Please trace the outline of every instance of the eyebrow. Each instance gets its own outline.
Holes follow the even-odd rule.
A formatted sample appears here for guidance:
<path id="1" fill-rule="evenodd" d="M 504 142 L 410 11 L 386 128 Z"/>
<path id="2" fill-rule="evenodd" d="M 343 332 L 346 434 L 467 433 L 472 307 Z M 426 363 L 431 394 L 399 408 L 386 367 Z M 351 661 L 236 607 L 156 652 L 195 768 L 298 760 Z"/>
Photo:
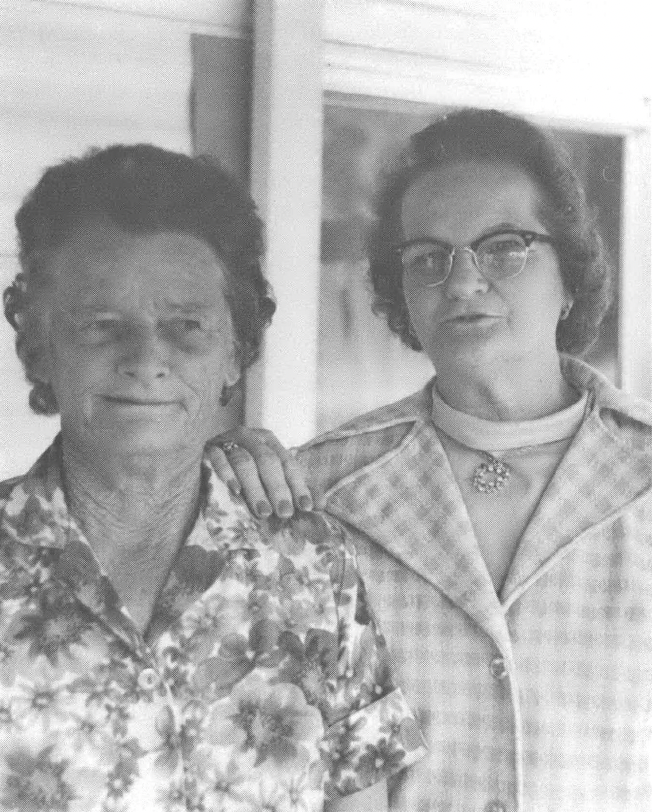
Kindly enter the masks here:
<path id="1" fill-rule="evenodd" d="M 534 228 L 527 229 L 512 222 L 503 222 L 482 231 L 479 235 L 469 242 L 469 245 L 476 243 L 487 237 L 502 233 L 506 233 L 520 231 L 534 231 Z M 441 238 L 430 235 L 421 235 L 410 238 L 399 245 L 405 245 L 422 242 L 432 242 L 450 248 L 456 247 L 451 243 Z"/>
<path id="2" fill-rule="evenodd" d="M 180 303 L 169 300 L 165 300 L 163 303 L 164 307 L 175 313 L 180 312 L 180 313 L 201 314 L 214 312 L 216 308 L 214 304 L 208 304 L 204 302 L 194 302 Z"/>
<path id="3" fill-rule="evenodd" d="M 177 313 L 203 314 L 215 311 L 215 306 L 204 302 L 194 302 L 182 303 L 166 300 L 161 304 L 165 310 Z M 120 314 L 121 311 L 101 301 L 94 303 L 90 301 L 73 308 L 74 312 L 80 314 L 95 314 L 99 313 L 116 314 Z"/>

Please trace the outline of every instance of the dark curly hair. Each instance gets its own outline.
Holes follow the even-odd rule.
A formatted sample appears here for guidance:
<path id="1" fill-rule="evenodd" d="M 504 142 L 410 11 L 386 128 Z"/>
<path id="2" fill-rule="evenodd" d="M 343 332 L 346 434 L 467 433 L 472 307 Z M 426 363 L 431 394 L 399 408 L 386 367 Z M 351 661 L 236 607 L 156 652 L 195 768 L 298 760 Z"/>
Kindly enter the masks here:
<path id="1" fill-rule="evenodd" d="M 263 246 L 262 225 L 252 200 L 220 166 L 206 157 L 194 158 L 146 144 L 114 145 L 104 149 L 93 149 L 78 159 L 72 159 L 47 169 L 36 186 L 26 197 L 16 216 L 19 244 L 21 271 L 3 294 L 5 315 L 16 331 L 16 347 L 28 379 L 33 385 L 29 398 L 31 408 L 38 414 L 55 414 L 58 408 L 52 387 L 38 380 L 33 371 L 42 351 L 38 337 L 41 332 L 34 323 L 34 292 L 47 281 L 52 252 L 62 246 L 77 226 L 92 217 L 107 216 L 119 227 L 130 234 L 139 235 L 170 231 L 188 234 L 207 243 L 226 268 L 226 295 L 233 321 L 241 368 L 246 368 L 258 358 L 264 330 L 271 320 L 275 307 L 270 288 L 260 269 Z"/>
<path id="2" fill-rule="evenodd" d="M 408 145 L 382 179 L 375 205 L 376 219 L 366 238 L 370 263 L 369 272 L 374 294 L 374 311 L 385 316 L 389 326 L 411 349 L 422 350 L 421 345 L 411 324 L 403 292 L 401 263 L 393 247 L 404 239 L 402 231 L 401 206 L 405 193 L 412 183 L 427 172 L 442 166 L 465 161 L 508 164 L 523 170 L 536 184 L 543 200 L 539 217 L 554 239 L 564 285 L 573 298 L 573 305 L 566 319 L 559 321 L 557 328 L 557 347 L 560 352 L 582 355 L 597 338 L 600 324 L 608 310 L 612 297 L 611 265 L 596 226 L 596 217 L 589 211 L 583 190 L 573 170 L 568 153 L 547 133 L 521 118 L 490 110 L 464 109 L 441 118 L 414 135 Z"/>

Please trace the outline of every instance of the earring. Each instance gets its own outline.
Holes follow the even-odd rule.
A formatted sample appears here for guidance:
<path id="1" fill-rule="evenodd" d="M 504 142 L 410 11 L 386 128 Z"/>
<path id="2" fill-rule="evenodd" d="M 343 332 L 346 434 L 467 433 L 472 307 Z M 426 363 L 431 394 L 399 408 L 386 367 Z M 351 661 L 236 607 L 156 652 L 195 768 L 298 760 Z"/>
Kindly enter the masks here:
<path id="1" fill-rule="evenodd" d="M 560 315 L 560 320 L 563 321 L 567 319 L 571 310 L 573 306 L 573 302 L 567 302 L 562 309 Z"/>
<path id="2" fill-rule="evenodd" d="M 222 388 L 221 394 L 219 400 L 220 405 L 224 407 L 229 403 L 233 395 L 233 391 L 234 387 L 230 386 L 225 383 Z"/>

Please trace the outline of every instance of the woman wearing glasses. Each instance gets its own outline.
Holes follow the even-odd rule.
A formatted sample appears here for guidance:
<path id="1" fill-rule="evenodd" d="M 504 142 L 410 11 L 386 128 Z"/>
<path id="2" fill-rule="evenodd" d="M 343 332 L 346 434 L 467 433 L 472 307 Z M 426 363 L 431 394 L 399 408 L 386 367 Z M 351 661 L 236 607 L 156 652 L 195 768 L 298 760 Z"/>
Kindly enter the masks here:
<path id="1" fill-rule="evenodd" d="M 610 271 L 582 193 L 565 156 L 545 134 L 520 118 L 473 110 L 450 115 L 419 132 L 381 187 L 369 253 L 376 308 L 405 343 L 429 356 L 437 374 L 421 392 L 355 420 L 305 446 L 292 463 L 279 451 L 295 499 L 304 494 L 297 484 L 297 459 L 329 512 L 353 528 L 363 573 L 408 698 L 426 734 L 430 754 L 394 787 L 391 808 L 405 810 L 621 812 L 651 808 L 652 788 L 652 409 L 619 391 L 577 358 L 595 339 L 610 296 Z M 255 500 L 251 458 L 255 458 L 272 502 L 287 495 L 269 462 L 275 443 L 269 436 L 240 431 L 220 459 L 227 477 L 226 457 Z"/>

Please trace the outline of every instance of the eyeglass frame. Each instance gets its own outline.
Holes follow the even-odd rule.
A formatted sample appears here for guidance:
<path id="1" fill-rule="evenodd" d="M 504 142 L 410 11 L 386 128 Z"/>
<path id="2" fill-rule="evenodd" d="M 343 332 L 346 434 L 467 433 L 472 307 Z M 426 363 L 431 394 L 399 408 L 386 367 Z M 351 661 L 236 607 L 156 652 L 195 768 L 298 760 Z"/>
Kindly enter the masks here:
<path id="1" fill-rule="evenodd" d="M 444 241 L 433 238 L 420 238 L 408 240 L 393 246 L 392 251 L 398 256 L 401 264 L 403 278 L 406 270 L 402 258 L 402 252 L 411 245 L 422 243 L 432 243 L 448 251 L 448 271 L 442 280 L 424 285 L 423 287 L 432 288 L 445 283 L 451 274 L 455 255 L 457 251 L 466 251 L 471 253 L 474 265 L 483 277 L 491 281 L 505 281 L 515 278 L 523 272 L 527 263 L 528 253 L 532 244 L 536 241 L 548 244 L 555 245 L 555 240 L 552 236 L 529 230 L 500 228 L 483 235 L 466 246 L 455 246 Z M 479 246 L 485 241 L 501 234 L 515 235 L 521 238 L 525 244 L 525 256 L 521 268 L 515 273 L 508 276 L 495 279 L 484 273 L 480 267 L 476 251 Z"/>

